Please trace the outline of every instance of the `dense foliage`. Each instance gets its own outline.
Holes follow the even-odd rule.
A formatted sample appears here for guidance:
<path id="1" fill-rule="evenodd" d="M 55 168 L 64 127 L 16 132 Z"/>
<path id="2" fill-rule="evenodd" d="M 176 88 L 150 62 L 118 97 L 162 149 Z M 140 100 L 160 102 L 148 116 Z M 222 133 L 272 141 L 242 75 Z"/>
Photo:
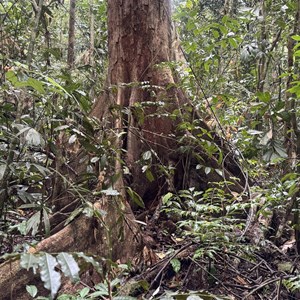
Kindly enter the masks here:
<path id="1" fill-rule="evenodd" d="M 212 262 L 219 251 L 226 253 L 242 252 L 249 256 L 266 242 L 265 237 L 253 245 L 248 245 L 245 235 L 253 219 L 268 220 L 260 223 L 261 229 L 274 244 L 281 247 L 286 240 L 296 238 L 294 251 L 299 251 L 299 169 L 300 139 L 298 106 L 300 91 L 299 71 L 300 21 L 300 8 L 297 1 L 225 1 L 188 0 L 174 2 L 174 19 L 181 44 L 178 55 L 185 61 L 171 63 L 170 67 L 180 76 L 180 86 L 190 98 L 200 117 L 228 143 L 237 159 L 244 168 L 244 176 L 247 182 L 243 195 L 230 190 L 230 182 L 222 182 L 205 191 L 192 188 L 169 192 L 162 197 L 161 213 L 172 221 L 162 234 L 166 239 L 173 233 L 176 240 L 191 239 L 201 245 L 195 252 L 193 258 Z M 57 190 L 57 181 L 62 181 L 64 188 L 79 199 L 76 209 L 68 217 L 67 223 L 82 213 L 91 216 L 95 214 L 90 199 L 101 193 L 112 197 L 119 194 L 109 186 L 116 178 L 105 178 L 105 169 L 112 165 L 117 150 L 111 140 L 112 133 L 103 123 L 88 115 L 93 103 L 104 87 L 107 59 L 106 1 L 76 0 L 75 66 L 71 70 L 67 64 L 68 34 L 68 1 L 51 1 L 5 0 L 0 2 L 0 189 L 0 243 L 1 261 L 12 255 L 21 256 L 22 268 L 41 269 L 41 278 L 54 297 L 60 285 L 60 276 L 56 269 L 57 264 L 64 274 L 72 279 L 78 280 L 79 272 L 77 261 L 89 263 L 105 274 L 103 283 L 82 290 L 72 298 L 59 297 L 59 299 L 105 299 L 118 295 L 121 284 L 120 274 L 128 275 L 131 266 L 112 263 L 111 268 L 105 273 L 94 258 L 81 253 L 71 254 L 66 253 L 33 255 L 25 253 L 30 246 L 51 234 L 50 219 L 55 213 L 61 190 Z M 87 168 L 79 178 L 72 180 L 59 172 L 58 166 L 65 168 L 76 177 L 76 168 L 72 164 L 73 155 L 81 145 L 89 154 Z M 217 155 L 221 162 L 224 157 L 221 149 L 196 135 L 191 138 L 190 148 L 179 149 L 192 152 L 195 139 L 209 155 Z M 154 175 L 150 172 L 153 157 L 157 154 L 153 151 L 146 151 L 141 159 L 142 167 L 150 183 Z M 297 291 L 300 287 L 298 274 L 295 270 L 283 285 L 288 291 Z M 184 119 L 178 126 L 178 131 L 200 129 L 199 120 Z M 143 199 L 129 187 L 127 191 L 136 207 L 144 208 Z M 195 168 L 207 174 L 213 171 L 223 177 L 222 170 L 205 167 L 200 158 Z M 170 261 L 175 274 L 183 267 L 177 258 Z M 145 291 L 150 288 L 145 281 L 137 282 L 137 290 Z M 28 293 L 34 297 L 39 293 L 35 286 L 28 286 Z M 160 165 L 161 173 L 172 173 L 172 167 Z M 194 299 L 210 299 L 205 293 Z M 242 198 L 246 195 L 251 199 L 245 203 Z M 39 4 L 42 12 L 38 19 Z M 167 299 L 174 297 L 164 294 Z"/>

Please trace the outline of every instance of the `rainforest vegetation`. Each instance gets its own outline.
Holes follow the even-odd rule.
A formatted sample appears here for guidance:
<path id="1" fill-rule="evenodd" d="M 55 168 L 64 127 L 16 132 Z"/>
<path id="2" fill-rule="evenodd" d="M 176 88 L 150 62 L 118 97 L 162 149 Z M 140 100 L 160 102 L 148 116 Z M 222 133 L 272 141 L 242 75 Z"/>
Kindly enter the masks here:
<path id="1" fill-rule="evenodd" d="M 0 299 L 54 299 L 63 300 L 108 299 L 113 300 L 156 299 L 216 300 L 221 299 L 300 299 L 300 109 L 300 0 L 15 0 L 0 0 Z"/>

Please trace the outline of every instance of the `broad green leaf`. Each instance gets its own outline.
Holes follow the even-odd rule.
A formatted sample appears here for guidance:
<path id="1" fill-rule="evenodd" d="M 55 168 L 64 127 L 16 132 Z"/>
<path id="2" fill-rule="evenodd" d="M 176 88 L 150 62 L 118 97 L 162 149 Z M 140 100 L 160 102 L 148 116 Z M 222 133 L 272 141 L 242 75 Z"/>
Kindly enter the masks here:
<path id="1" fill-rule="evenodd" d="M 63 273 L 73 281 L 78 281 L 79 279 L 79 272 L 80 270 L 77 263 L 73 257 L 73 256 L 67 253 L 63 252 L 62 252 L 57 255 L 57 259 L 59 263 L 61 266 Z"/>
<path id="2" fill-rule="evenodd" d="M 36 296 L 38 291 L 36 287 L 37 286 L 31 285 L 26 285 L 26 289 L 28 293 L 29 293 L 31 297 L 35 297 Z"/>
<path id="3" fill-rule="evenodd" d="M 104 298 L 100 296 L 108 296 L 109 294 L 107 290 L 105 291 L 97 291 L 89 295 L 89 298 L 94 299 L 101 299 Z M 99 298 L 100 297 L 102 298 Z"/>
<path id="4" fill-rule="evenodd" d="M 46 177 L 50 172 L 50 170 L 46 168 L 41 165 L 33 163 L 31 165 L 37 169 L 42 175 Z"/>
<path id="5" fill-rule="evenodd" d="M 133 201 L 135 203 L 139 206 L 143 208 L 145 208 L 145 205 L 142 198 L 141 198 L 139 194 L 134 191 L 129 187 L 127 187 L 127 191 L 130 197 Z"/>
<path id="6" fill-rule="evenodd" d="M 231 47 L 235 49 L 238 48 L 239 45 L 238 44 L 235 38 L 229 38 L 229 42 Z"/>
<path id="7" fill-rule="evenodd" d="M 205 174 L 207 175 L 211 172 L 211 168 L 209 167 L 205 167 Z"/>
<path id="8" fill-rule="evenodd" d="M 54 80 L 52 78 L 45 76 L 46 80 L 50 83 L 55 87 L 59 89 L 58 90 L 63 92 L 66 96 L 67 95 L 72 98 L 72 95 L 67 92 L 63 87 Z"/>
<path id="9" fill-rule="evenodd" d="M 153 175 L 153 174 L 149 168 L 147 168 L 146 172 L 145 175 L 146 173 L 146 178 L 147 178 L 149 182 L 153 182 L 155 179 Z"/>
<path id="10" fill-rule="evenodd" d="M 300 41 L 300 35 L 294 35 L 290 37 L 296 41 Z"/>
<path id="11" fill-rule="evenodd" d="M 222 170 L 218 169 L 215 170 L 217 174 L 223 177 L 223 173 Z"/>
<path id="12" fill-rule="evenodd" d="M 164 204 L 164 205 L 168 203 L 170 199 L 174 196 L 173 193 L 169 192 L 167 194 L 162 197 L 162 204 Z"/>
<path id="13" fill-rule="evenodd" d="M 60 295 L 57 299 L 58 300 L 77 300 L 79 299 L 75 296 L 72 296 L 68 294 L 64 294 Z"/>
<path id="14" fill-rule="evenodd" d="M 39 132 L 37 132 L 34 128 L 30 128 L 27 133 L 25 137 L 26 143 L 30 146 L 42 147 L 46 144 L 45 143 L 42 137 Z"/>
<path id="15" fill-rule="evenodd" d="M 46 93 L 45 92 L 43 85 L 44 84 L 40 81 L 33 78 L 29 78 L 27 81 L 27 84 L 33 88 L 37 91 L 42 94 Z"/>
<path id="16" fill-rule="evenodd" d="M 144 152 L 142 157 L 144 158 L 142 159 L 146 161 L 151 159 L 152 155 L 151 151 L 147 151 L 145 152 Z"/>
<path id="17" fill-rule="evenodd" d="M 14 72 L 15 71 L 11 71 L 11 70 L 5 73 L 7 74 L 5 75 L 6 79 L 10 81 L 12 84 L 13 85 L 15 85 L 16 82 L 18 82 L 18 79 Z"/>
<path id="18" fill-rule="evenodd" d="M 90 292 L 90 288 L 86 287 L 82 289 L 79 294 L 81 298 L 82 298 L 86 297 L 89 293 Z"/>
<path id="19" fill-rule="evenodd" d="M 41 217 L 41 213 L 42 212 L 38 211 L 27 221 L 26 228 L 26 233 L 29 233 L 31 229 L 32 230 L 32 234 L 33 236 L 38 232 L 38 228 L 40 223 Z"/>
<path id="20" fill-rule="evenodd" d="M 39 262 L 41 278 L 44 283 L 44 287 L 49 290 L 50 290 L 51 294 L 51 297 L 54 298 L 60 287 L 61 283 L 61 276 L 59 272 L 55 271 L 55 267 L 59 264 L 58 263 L 55 257 L 47 253 L 46 253 L 40 257 Z"/>
<path id="21" fill-rule="evenodd" d="M 20 259 L 20 266 L 28 271 L 31 268 L 33 268 L 34 275 L 36 272 L 37 267 L 38 269 L 39 263 L 39 258 L 36 254 L 30 253 L 22 253 Z"/>
<path id="22" fill-rule="evenodd" d="M 276 152 L 278 153 L 281 158 L 287 158 L 288 156 L 287 152 L 286 151 L 283 147 L 276 145 L 274 147 Z"/>

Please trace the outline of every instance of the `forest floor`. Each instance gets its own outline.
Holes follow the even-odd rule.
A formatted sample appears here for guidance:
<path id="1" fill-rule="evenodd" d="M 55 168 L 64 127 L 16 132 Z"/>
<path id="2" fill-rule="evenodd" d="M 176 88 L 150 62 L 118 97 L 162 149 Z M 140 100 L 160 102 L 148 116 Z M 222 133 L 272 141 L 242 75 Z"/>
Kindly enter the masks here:
<path id="1" fill-rule="evenodd" d="M 277 246 L 270 240 L 266 239 L 258 246 L 252 245 L 250 239 L 246 236 L 237 247 L 229 248 L 211 245 L 204 245 L 189 238 L 184 238 L 177 237 L 178 227 L 169 220 L 167 221 L 159 221 L 151 227 L 146 229 L 145 234 L 149 247 L 145 246 L 143 253 L 144 257 L 143 263 L 147 265 L 142 267 L 138 273 L 133 277 L 135 281 L 146 280 L 149 284 L 149 290 L 143 296 L 148 299 L 183 299 L 196 300 L 241 299 L 250 300 L 263 299 L 267 300 L 276 299 L 300 299 L 300 293 L 290 292 L 291 284 L 286 281 L 294 278 L 297 285 L 297 276 L 299 265 L 299 257 L 296 253 L 295 246 L 295 240 L 291 239 L 287 240 L 281 245 Z M 207 249 L 206 254 L 200 255 L 199 249 L 203 249 L 203 247 Z M 135 296 L 142 296 L 138 291 Z"/>
<path id="2" fill-rule="evenodd" d="M 295 239 L 287 239 L 280 245 L 276 245 L 269 239 L 265 239 L 259 246 L 251 244 L 251 240 L 247 235 L 234 246 L 227 246 L 217 242 L 205 245 L 193 237 L 187 236 L 183 237 L 181 229 L 171 220 L 162 214 L 155 216 L 150 214 L 146 218 L 151 221 L 143 228 L 144 247 L 139 260 L 133 262 L 133 270 L 122 279 L 125 284 L 119 288 L 118 294 L 129 295 L 141 299 L 165 299 L 212 300 L 225 299 L 238 300 L 242 299 L 249 300 L 263 299 L 267 300 L 276 299 L 300 299 L 300 293 L 290 292 L 293 287 L 296 291 L 299 279 L 296 275 L 299 271 L 299 257 L 296 253 Z M 22 249 L 22 245 L 34 242 L 31 237 L 25 237 L 14 233 L 4 239 L 0 248 L 0 256 L 14 251 L 18 248 Z M 16 225 L 20 220 L 15 219 Z M 14 215 L 7 215 L 12 219 Z"/>

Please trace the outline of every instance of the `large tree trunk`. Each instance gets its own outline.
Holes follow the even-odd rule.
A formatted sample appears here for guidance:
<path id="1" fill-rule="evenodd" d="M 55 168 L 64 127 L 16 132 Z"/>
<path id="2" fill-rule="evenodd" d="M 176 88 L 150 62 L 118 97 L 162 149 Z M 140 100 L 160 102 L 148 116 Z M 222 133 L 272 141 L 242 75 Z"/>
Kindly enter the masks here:
<path id="1" fill-rule="evenodd" d="M 126 128 L 127 134 L 122 146 L 127 150 L 126 162 L 131 172 L 131 186 L 143 196 L 150 185 L 141 174 L 141 167 L 137 164 L 142 152 L 152 148 L 164 163 L 174 147 L 174 139 L 170 138 L 170 134 L 174 132 L 175 125 L 170 118 L 148 116 L 158 113 L 163 114 L 167 109 L 168 113 L 173 109 L 178 107 L 174 88 L 164 88 L 174 82 L 170 68 L 166 67 L 158 67 L 157 64 L 171 61 L 171 36 L 170 5 L 169 1 L 153 1 L 143 0 L 139 1 L 129 0 L 108 1 L 109 59 L 108 85 L 116 88 L 109 96 L 111 100 L 108 104 L 115 103 L 122 109 L 127 108 L 127 115 L 121 114 L 115 125 L 120 130 Z M 105 114 L 102 103 L 108 100 L 100 99 L 94 108 L 92 114 L 100 118 Z M 137 107 L 137 103 L 151 102 L 151 106 Z M 159 112 L 157 104 L 159 100 L 165 102 Z M 137 116 L 137 111 L 139 108 L 143 110 L 142 115 Z"/>

